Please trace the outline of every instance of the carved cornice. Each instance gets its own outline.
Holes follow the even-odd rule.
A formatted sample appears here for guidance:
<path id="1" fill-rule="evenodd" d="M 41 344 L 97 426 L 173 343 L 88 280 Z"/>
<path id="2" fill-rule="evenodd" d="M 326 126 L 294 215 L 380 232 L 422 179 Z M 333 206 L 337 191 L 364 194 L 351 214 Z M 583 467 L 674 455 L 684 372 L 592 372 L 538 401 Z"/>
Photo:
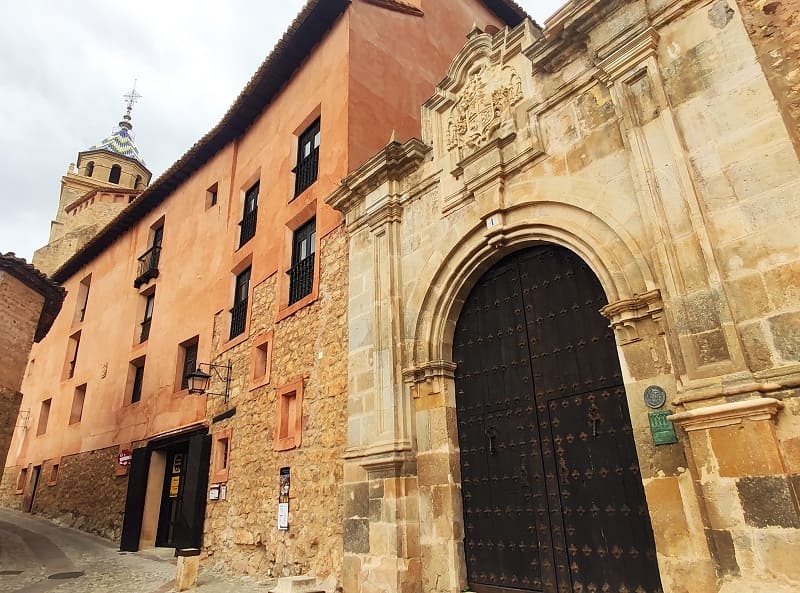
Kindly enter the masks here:
<path id="1" fill-rule="evenodd" d="M 609 319 L 611 326 L 618 335 L 619 343 L 623 345 L 640 340 L 639 329 L 636 324 L 643 319 L 651 319 L 660 325 L 663 315 L 663 304 L 660 291 L 656 289 L 646 293 L 611 303 L 601 309 L 600 313 Z"/>
<path id="2" fill-rule="evenodd" d="M 365 163 L 342 180 L 339 186 L 326 200 L 327 204 L 346 215 L 358 204 L 362 202 L 369 193 L 386 181 L 396 181 L 401 179 L 409 173 L 419 167 L 429 153 L 431 148 L 418 139 L 413 138 L 403 144 L 393 141 L 369 159 Z"/>
<path id="3" fill-rule="evenodd" d="M 633 37 L 616 49 L 607 57 L 601 60 L 597 66 L 597 77 L 603 82 L 607 83 L 616 81 L 633 70 L 646 59 L 651 56 L 655 55 L 660 37 L 658 32 L 654 28 L 650 27 Z"/>
<path id="4" fill-rule="evenodd" d="M 688 432 L 740 424 L 746 420 L 750 421 L 769 420 L 776 416 L 784 406 L 779 400 L 772 398 L 758 398 L 748 400 L 709 406 L 673 414 L 668 418 L 675 424 L 681 426 Z"/>
<path id="5" fill-rule="evenodd" d="M 663 311 L 663 304 L 659 290 L 656 289 L 640 295 L 634 295 L 634 298 L 620 300 L 609 304 L 602 308 L 600 312 L 611 321 L 622 317 L 638 319 L 650 315 L 655 312 L 659 312 Z"/>
<path id="6" fill-rule="evenodd" d="M 432 361 L 402 370 L 403 379 L 407 383 L 415 383 L 430 382 L 436 379 L 446 378 L 447 379 L 453 379 L 457 364 L 451 361 L 440 360 L 436 361 Z"/>
<path id="7" fill-rule="evenodd" d="M 403 206 L 400 200 L 397 196 L 387 196 L 370 206 L 360 222 L 369 226 L 373 231 L 387 224 L 394 223 L 398 223 L 402 221 Z"/>

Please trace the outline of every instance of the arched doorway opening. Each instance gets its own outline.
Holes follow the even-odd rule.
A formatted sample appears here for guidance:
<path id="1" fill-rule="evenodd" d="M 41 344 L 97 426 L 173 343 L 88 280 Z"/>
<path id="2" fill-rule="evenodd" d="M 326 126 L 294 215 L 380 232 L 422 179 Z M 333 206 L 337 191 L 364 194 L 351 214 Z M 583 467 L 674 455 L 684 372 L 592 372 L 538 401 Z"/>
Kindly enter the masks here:
<path id="1" fill-rule="evenodd" d="M 470 588 L 480 593 L 532 591 L 547 593 L 662 593 L 653 537 L 638 464 L 628 408 L 613 332 L 598 311 L 608 302 L 598 280 L 586 264 L 570 250 L 554 245 L 542 245 L 514 253 L 487 271 L 467 297 L 456 325 L 453 346 L 464 516 L 465 555 Z"/>

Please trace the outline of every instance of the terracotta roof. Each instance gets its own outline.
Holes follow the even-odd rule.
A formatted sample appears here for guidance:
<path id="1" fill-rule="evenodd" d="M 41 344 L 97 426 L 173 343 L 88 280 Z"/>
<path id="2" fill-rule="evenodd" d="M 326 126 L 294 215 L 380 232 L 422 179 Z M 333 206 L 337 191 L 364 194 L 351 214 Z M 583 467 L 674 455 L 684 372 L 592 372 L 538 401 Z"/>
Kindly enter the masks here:
<path id="1" fill-rule="evenodd" d="M 37 343 L 46 335 L 60 310 L 65 296 L 65 290 L 25 260 L 17 257 L 14 253 L 10 252 L 5 254 L 0 254 L 0 270 L 7 272 L 44 297 L 44 305 L 38 323 L 34 339 Z"/>
<path id="2" fill-rule="evenodd" d="M 57 282 L 64 282 L 113 243 L 118 236 L 158 206 L 187 179 L 229 143 L 242 135 L 280 92 L 293 74 L 351 3 L 351 0 L 309 0 L 218 124 L 195 144 L 85 246 L 52 274 Z M 512 0 L 482 0 L 485 5 L 513 27 L 529 15 Z"/>

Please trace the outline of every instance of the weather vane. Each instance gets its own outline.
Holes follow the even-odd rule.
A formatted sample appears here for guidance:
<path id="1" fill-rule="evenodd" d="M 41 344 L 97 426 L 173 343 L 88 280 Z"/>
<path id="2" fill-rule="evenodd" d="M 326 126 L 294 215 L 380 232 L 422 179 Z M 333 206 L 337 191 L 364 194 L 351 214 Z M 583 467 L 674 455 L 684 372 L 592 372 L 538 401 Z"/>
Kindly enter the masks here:
<path id="1" fill-rule="evenodd" d="M 143 96 L 136 91 L 136 85 L 139 79 L 135 79 L 134 85 L 132 90 L 128 94 L 123 95 L 123 98 L 126 99 L 127 113 L 129 116 L 135 103 Z"/>

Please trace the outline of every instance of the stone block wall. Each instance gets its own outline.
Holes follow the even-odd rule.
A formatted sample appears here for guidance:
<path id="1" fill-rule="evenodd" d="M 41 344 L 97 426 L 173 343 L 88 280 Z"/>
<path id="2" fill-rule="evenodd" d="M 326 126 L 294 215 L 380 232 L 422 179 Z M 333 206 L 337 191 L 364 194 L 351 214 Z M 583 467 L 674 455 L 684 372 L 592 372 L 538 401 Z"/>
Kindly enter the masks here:
<path id="1" fill-rule="evenodd" d="M 0 270 L 0 346 L 0 422 L 0 458 L 4 467 L 11 440 L 17 421 L 21 398 L 19 391 L 31 347 L 44 303 L 44 297 L 17 278 L 7 272 Z M 0 476 L 3 470 L 0 466 Z"/>
<path id="2" fill-rule="evenodd" d="M 211 435 L 230 430 L 230 451 L 226 500 L 209 501 L 206 513 L 204 545 L 207 561 L 229 566 L 233 571 L 272 577 L 310 575 L 325 581 L 327 590 L 334 590 L 342 572 L 342 489 L 347 396 L 347 241 L 342 226 L 320 239 L 319 299 L 276 323 L 276 275 L 253 287 L 248 339 L 222 352 L 228 326 L 227 315 L 218 315 L 213 340 L 217 363 L 233 364 L 230 406 L 237 409 L 233 417 L 211 424 Z M 275 451 L 275 426 L 280 387 L 302 380 L 302 423 L 299 446 L 283 451 Z M 253 386 L 251 365 L 255 345 L 266 332 L 272 332 L 270 374 L 268 382 Z M 279 472 L 286 466 L 291 472 L 289 530 L 277 530 Z M 220 398 L 209 398 L 209 411 L 212 417 L 227 409 Z"/>
<path id="3" fill-rule="evenodd" d="M 40 481 L 33 504 L 32 512 L 55 520 L 64 525 L 99 535 L 116 542 L 120 539 L 127 486 L 127 476 L 115 474 L 119 446 L 65 456 L 58 460 L 45 460 L 42 465 Z M 51 480 L 53 463 L 59 463 L 55 482 Z"/>
<path id="4" fill-rule="evenodd" d="M 800 70 L 797 65 L 800 61 L 800 0 L 738 0 L 744 22 L 773 93 L 782 113 L 786 126 L 793 138 L 796 151 L 800 154 Z"/>
<path id="5" fill-rule="evenodd" d="M 797 571 L 787 559 L 799 544 L 797 462 L 800 445 L 797 399 L 800 298 L 797 287 L 800 164 L 792 145 L 798 126 L 789 124 L 745 28 L 749 20 L 734 2 L 584 2 L 566 5 L 549 23 L 543 36 L 522 26 L 497 36 L 472 35 L 434 96 L 423 106 L 423 143 L 392 144 L 348 177 L 331 202 L 346 214 L 351 241 L 349 452 L 346 464 L 345 559 L 350 587 L 362 593 L 393 590 L 457 592 L 466 582 L 451 337 L 465 296 L 484 271 L 513 251 L 544 242 L 565 246 L 581 256 L 600 278 L 610 304 L 601 311 L 614 327 L 664 591 L 671 593 L 715 593 L 719 591 L 796 591 Z M 642 395 L 651 384 L 664 388 L 679 441 L 656 447 Z M 796 51 L 789 41 L 773 57 Z M 777 3 L 761 3 L 757 9 L 777 10 Z"/>

